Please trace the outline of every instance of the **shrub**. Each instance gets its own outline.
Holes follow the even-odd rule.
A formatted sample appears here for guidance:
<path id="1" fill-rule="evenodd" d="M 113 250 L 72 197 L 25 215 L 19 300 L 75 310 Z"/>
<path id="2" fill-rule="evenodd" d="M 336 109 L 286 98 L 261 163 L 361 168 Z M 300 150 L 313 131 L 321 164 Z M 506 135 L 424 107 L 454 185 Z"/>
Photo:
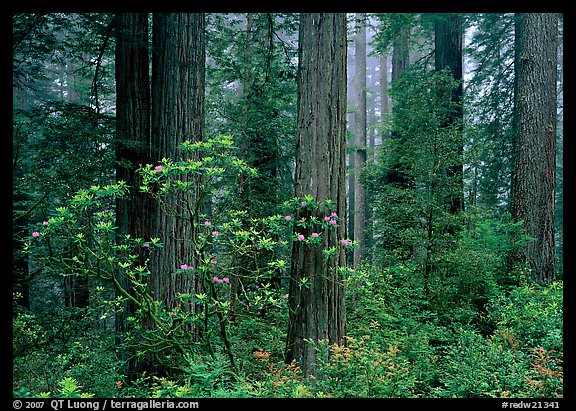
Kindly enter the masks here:
<path id="1" fill-rule="evenodd" d="M 502 295 L 492 301 L 488 306 L 489 314 L 500 329 L 505 329 L 516 336 L 520 342 L 533 348 L 540 347 L 548 351 L 562 352 L 563 318 L 563 281 L 558 281 L 549 285 L 529 284 L 514 289 L 507 295 Z"/>
<path id="2" fill-rule="evenodd" d="M 441 372 L 441 387 L 433 390 L 433 394 L 442 397 L 458 398 L 501 397 L 517 396 L 517 394 L 523 392 L 527 367 L 527 357 L 520 352 L 490 339 L 486 339 L 475 332 L 463 329 L 460 333 L 456 344 L 450 347 L 444 360 Z"/>
<path id="3" fill-rule="evenodd" d="M 313 385 L 314 390 L 318 396 L 341 397 L 380 398 L 413 397 L 415 379 L 411 374 L 408 361 L 398 356 L 399 349 L 391 345 L 385 348 L 379 344 L 372 338 L 366 335 L 358 339 L 348 337 L 346 346 L 335 344 L 329 347 L 326 341 L 318 343 L 316 347 L 319 353 L 318 376 Z"/>

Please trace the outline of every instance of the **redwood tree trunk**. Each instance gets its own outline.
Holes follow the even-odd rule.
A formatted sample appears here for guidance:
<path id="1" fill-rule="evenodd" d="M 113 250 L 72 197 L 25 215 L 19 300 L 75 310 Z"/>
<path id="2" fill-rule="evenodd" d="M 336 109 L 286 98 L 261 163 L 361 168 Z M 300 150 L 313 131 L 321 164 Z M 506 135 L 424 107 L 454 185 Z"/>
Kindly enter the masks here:
<path id="1" fill-rule="evenodd" d="M 116 173 L 116 179 L 125 181 L 130 188 L 130 196 L 125 199 L 119 199 L 117 205 L 117 225 L 121 234 L 130 234 L 135 237 L 148 238 L 150 234 L 146 217 L 146 204 L 147 196 L 139 190 L 140 182 L 136 169 L 150 162 L 150 92 L 149 69 L 148 36 L 148 13 L 119 13 L 116 17 L 116 54 L 115 58 L 116 96 L 116 158 L 117 162 Z"/>
<path id="2" fill-rule="evenodd" d="M 356 31 L 357 29 L 355 44 L 356 48 L 355 59 L 355 72 L 357 100 L 355 128 L 356 127 L 354 151 L 355 151 L 354 170 L 354 239 L 357 243 L 357 247 L 354 251 L 354 268 L 358 267 L 365 254 L 366 230 L 366 213 L 367 209 L 366 196 L 366 186 L 362 180 L 364 175 L 364 169 L 366 165 L 367 155 L 366 147 L 367 143 L 366 133 L 367 129 L 366 66 L 366 25 L 364 13 L 356 13 Z"/>
<path id="3" fill-rule="evenodd" d="M 116 223 L 120 235 L 130 234 L 134 238 L 150 238 L 148 214 L 149 206 L 149 198 L 139 190 L 141 180 L 135 170 L 140 166 L 149 163 L 150 127 L 150 92 L 148 38 L 148 13 L 120 13 L 115 16 L 116 49 L 115 54 L 116 102 L 116 179 L 125 181 L 130 189 L 129 196 L 116 201 Z M 122 344 L 125 330 L 125 319 L 135 313 L 135 307 L 127 301 L 116 319 L 117 343 Z M 133 352 L 123 352 L 122 357 L 126 364 L 129 382 L 133 379 L 137 370 Z M 127 292 L 131 293 L 128 281 L 121 276 L 117 280 Z M 143 264 L 147 256 L 142 254 L 139 262 Z"/>
<path id="4" fill-rule="evenodd" d="M 463 17 L 459 14 L 446 14 L 437 18 L 435 22 L 435 68 L 437 72 L 448 68 L 453 78 L 459 82 L 457 87 L 452 90 L 451 103 L 451 110 L 445 118 L 444 127 L 456 127 L 458 131 L 457 140 L 451 148 L 456 163 L 447 170 L 447 174 L 452 178 L 455 184 L 450 194 L 449 209 L 453 214 L 464 210 L 463 156 L 463 136 L 462 132 L 463 114 L 462 104 L 463 94 L 463 73 L 462 62 L 463 56 L 462 52 L 463 36 Z"/>
<path id="5" fill-rule="evenodd" d="M 295 191 L 296 196 L 311 195 L 318 201 L 329 199 L 335 201 L 335 211 L 341 217 L 338 229 L 324 232 L 322 247 L 311 247 L 296 241 L 293 247 L 289 299 L 289 324 L 285 359 L 289 363 L 295 360 L 307 376 L 314 373 L 316 358 L 315 347 L 304 340 L 309 339 L 314 341 L 327 340 L 331 343 L 341 343 L 346 333 L 346 322 L 343 284 L 337 266 L 346 264 L 344 253 L 340 252 L 337 258 L 327 261 L 322 254 L 322 248 L 334 246 L 346 235 L 346 189 L 345 176 L 346 128 L 346 15 L 342 13 L 307 13 L 301 15 L 299 40 L 298 119 L 298 132 L 296 152 Z M 309 287 L 299 286 L 299 279 L 308 278 Z"/>
<path id="6" fill-rule="evenodd" d="M 203 14 L 179 13 L 159 13 L 153 15 L 152 130 L 152 153 L 155 164 L 163 158 L 179 159 L 182 154 L 178 147 L 186 140 L 199 141 L 203 139 L 204 117 L 204 81 L 205 57 L 204 34 L 205 21 Z M 152 229 L 152 236 L 160 239 L 164 246 L 160 250 L 153 253 L 150 262 L 150 288 L 154 294 L 154 298 L 162 302 L 169 308 L 178 304 L 177 294 L 198 292 L 200 284 L 197 278 L 192 274 L 174 274 L 181 264 L 196 266 L 198 262 L 193 245 L 198 223 L 194 214 L 190 212 L 185 204 L 189 204 L 193 211 L 198 193 L 179 192 L 167 196 L 162 207 L 158 207 L 153 214 Z"/>
<path id="7" fill-rule="evenodd" d="M 516 262 L 527 261 L 532 271 L 531 275 L 534 280 L 549 281 L 554 279 L 555 258 L 554 221 L 555 217 L 556 123 L 556 111 L 557 43 L 558 23 L 556 13 L 522 13 L 517 15 L 516 26 L 515 73 L 515 134 L 513 142 L 514 166 L 512 184 L 512 214 L 516 221 L 523 221 L 526 234 L 535 240 L 528 242 L 523 255 L 515 257 Z"/>

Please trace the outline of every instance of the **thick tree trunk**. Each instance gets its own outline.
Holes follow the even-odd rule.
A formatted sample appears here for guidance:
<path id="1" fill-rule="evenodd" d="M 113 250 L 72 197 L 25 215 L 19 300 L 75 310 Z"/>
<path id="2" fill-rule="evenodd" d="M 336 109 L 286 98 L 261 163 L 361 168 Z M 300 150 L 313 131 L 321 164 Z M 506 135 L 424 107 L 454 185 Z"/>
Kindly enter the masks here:
<path id="1" fill-rule="evenodd" d="M 532 278 L 539 281 L 549 281 L 554 279 L 555 263 L 554 255 L 555 251 L 554 226 L 555 216 L 556 128 L 556 117 L 557 43 L 558 23 L 556 14 L 540 13 L 522 13 L 517 16 L 516 26 L 515 75 L 515 134 L 513 142 L 514 166 L 512 184 L 512 214 L 516 221 L 523 221 L 526 234 L 534 239 L 526 245 L 524 255 L 515 257 L 516 262 L 527 261 L 532 271 Z"/>
<path id="2" fill-rule="evenodd" d="M 120 235 L 130 234 L 134 238 L 150 238 L 148 215 L 150 199 L 139 190 L 140 182 L 136 169 L 150 162 L 150 94 L 148 36 L 148 13 L 120 13 L 115 16 L 116 44 L 115 58 L 116 98 L 116 181 L 125 181 L 130 188 L 130 192 L 127 198 L 118 199 L 116 205 L 116 224 Z M 135 313 L 135 307 L 127 302 L 116 318 L 117 343 L 122 345 L 125 329 L 125 319 Z M 134 354 L 125 352 L 122 359 L 126 361 L 128 377 L 131 381 L 136 371 L 136 364 L 133 358 Z M 117 281 L 127 292 L 131 293 L 128 280 L 120 276 Z M 144 263 L 146 257 L 143 253 L 139 263 Z"/>
<path id="3" fill-rule="evenodd" d="M 118 200 L 117 207 L 117 223 L 120 234 L 129 234 L 135 237 L 149 238 L 149 224 L 146 218 L 147 203 L 147 196 L 139 191 L 140 182 L 136 169 L 150 162 L 150 89 L 148 39 L 148 13 L 119 13 L 116 17 L 116 55 L 115 59 L 116 77 L 116 158 L 117 162 L 116 173 L 116 179 L 125 181 L 130 188 L 130 197 Z"/>
<path id="4" fill-rule="evenodd" d="M 462 53 L 463 35 L 463 17 L 458 14 L 446 14 L 437 18 L 435 22 L 435 66 L 436 72 L 448 68 L 453 78 L 460 83 L 452 91 L 450 111 L 445 119 L 444 127 L 451 127 L 455 125 L 459 131 L 453 147 L 455 164 L 447 170 L 447 174 L 454 180 L 455 186 L 450 195 L 449 207 L 452 214 L 464 210 L 463 156 L 463 136 L 462 132 L 463 116 L 462 102 L 463 96 L 463 74 L 462 63 L 463 57 Z"/>
<path id="5" fill-rule="evenodd" d="M 203 14 L 178 13 L 160 14 L 153 14 L 152 130 L 152 154 L 154 162 L 159 162 L 162 158 L 179 159 L 182 155 L 179 147 L 185 140 L 198 141 L 203 140 L 204 116 L 204 93 L 205 65 L 204 30 L 205 22 Z M 163 204 L 154 211 L 152 224 L 152 237 L 159 237 L 164 247 L 153 253 L 150 262 L 150 288 L 155 298 L 170 308 L 178 304 L 177 293 L 197 293 L 201 285 L 199 279 L 192 274 L 174 274 L 181 264 L 197 266 L 198 260 L 193 246 L 198 227 L 196 208 L 199 193 L 177 192 L 166 197 Z"/>
<path id="6" fill-rule="evenodd" d="M 318 201 L 335 200 L 335 211 L 340 217 L 340 227 L 324 233 L 322 247 L 312 247 L 297 241 L 293 245 L 289 300 L 289 324 L 285 359 L 289 363 L 296 360 L 306 376 L 315 373 L 316 353 L 314 346 L 305 340 L 310 339 L 314 341 L 327 340 L 331 343 L 344 343 L 343 338 L 346 333 L 346 323 L 344 289 L 337 266 L 345 264 L 345 255 L 341 251 L 337 257 L 327 261 L 322 254 L 323 248 L 337 245 L 346 234 L 346 187 L 345 176 L 346 128 L 346 15 L 339 13 L 309 13 L 301 14 L 299 47 L 298 137 L 296 151 L 295 196 L 311 195 Z M 299 285 L 299 280 L 308 278 L 308 287 Z M 305 232 L 306 237 L 312 233 Z"/>

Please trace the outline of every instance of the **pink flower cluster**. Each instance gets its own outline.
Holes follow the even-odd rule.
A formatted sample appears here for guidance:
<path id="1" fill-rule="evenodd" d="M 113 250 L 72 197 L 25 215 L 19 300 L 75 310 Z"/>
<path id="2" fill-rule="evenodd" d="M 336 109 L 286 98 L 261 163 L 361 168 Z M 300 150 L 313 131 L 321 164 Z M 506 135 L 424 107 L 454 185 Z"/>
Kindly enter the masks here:
<path id="1" fill-rule="evenodd" d="M 180 269 L 185 270 L 192 270 L 194 269 L 193 266 L 189 266 L 185 264 L 181 264 L 180 267 Z"/>
<path id="2" fill-rule="evenodd" d="M 336 217 L 337 219 L 337 213 L 333 212 L 332 211 L 331 216 L 326 216 L 324 217 L 324 221 L 329 222 L 330 225 L 336 225 L 337 223 Z"/>
<path id="3" fill-rule="evenodd" d="M 350 240 L 345 239 L 341 240 L 341 244 L 345 246 L 352 246 L 353 244 L 354 243 Z"/>
<path id="4" fill-rule="evenodd" d="M 221 279 L 217 276 L 215 276 L 211 279 L 215 282 L 222 283 L 229 283 L 230 281 L 231 280 L 227 277 L 225 277 Z"/>
<path id="5" fill-rule="evenodd" d="M 34 237 L 38 237 L 40 236 L 40 232 L 38 231 L 33 231 L 32 233 L 31 231 L 31 236 Z M 49 225 L 48 221 L 43 221 L 42 224 L 46 226 Z M 49 227 L 47 227 L 46 230 L 49 231 Z"/>
<path id="6" fill-rule="evenodd" d="M 164 168 L 160 165 L 159 165 L 155 167 L 155 170 L 158 171 L 162 171 L 163 169 Z"/>
<path id="7" fill-rule="evenodd" d="M 306 237 L 302 234 L 300 234 L 297 236 L 297 240 L 299 241 L 303 241 L 305 238 Z M 317 238 L 319 237 L 319 233 L 315 232 L 314 231 L 311 235 L 312 238 Z"/>

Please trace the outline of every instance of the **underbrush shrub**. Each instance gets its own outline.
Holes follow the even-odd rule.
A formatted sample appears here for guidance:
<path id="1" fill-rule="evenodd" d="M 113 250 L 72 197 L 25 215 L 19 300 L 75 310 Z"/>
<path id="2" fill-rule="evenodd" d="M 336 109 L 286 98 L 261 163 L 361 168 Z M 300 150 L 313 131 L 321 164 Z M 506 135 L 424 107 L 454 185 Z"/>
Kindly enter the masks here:
<path id="1" fill-rule="evenodd" d="M 92 330 L 67 341 L 58 340 L 41 346 L 13 359 L 13 392 L 28 393 L 32 396 L 37 396 L 41 393 L 57 393 L 62 387 L 62 381 L 72 381 L 99 397 L 112 397 L 118 395 L 118 384 L 123 378 L 121 371 L 121 361 L 117 358 L 113 342 L 102 333 Z"/>
<path id="2" fill-rule="evenodd" d="M 512 290 L 509 294 L 500 296 L 492 300 L 488 307 L 488 311 L 500 329 L 506 329 L 517 337 L 520 342 L 533 348 L 540 347 L 548 351 L 563 352 L 563 281 L 557 281 L 547 285 L 530 283 Z"/>
<path id="3" fill-rule="evenodd" d="M 486 339 L 477 333 L 469 330 L 462 330 L 455 345 L 450 347 L 444 359 L 441 374 L 441 386 L 433 391 L 434 396 L 454 398 L 460 398 L 513 397 L 524 391 L 526 371 L 528 367 L 529 359 L 525 354 L 496 340 Z"/>
<path id="4" fill-rule="evenodd" d="M 527 383 L 525 392 L 527 397 L 546 398 L 563 397 L 563 375 L 562 354 L 552 350 L 547 350 L 542 347 L 538 347 L 533 349 L 530 355 L 531 359 L 529 373 L 525 378 Z"/>
<path id="5" fill-rule="evenodd" d="M 328 341 L 321 341 L 316 346 L 319 356 L 318 373 L 313 384 L 313 388 L 317 396 L 327 397 L 386 398 L 414 397 L 415 379 L 411 372 L 409 362 L 399 355 L 399 349 L 391 345 L 386 346 L 378 343 L 370 336 L 366 335 L 358 339 L 352 337 L 348 337 L 345 345 L 328 345 Z"/>
<path id="6" fill-rule="evenodd" d="M 255 351 L 253 354 L 256 367 L 260 371 L 256 373 L 257 378 L 253 382 L 253 390 L 254 396 L 261 398 L 305 398 L 313 396 L 308 383 L 304 377 L 302 371 L 294 360 L 289 364 L 273 359 L 270 352 L 261 349 Z"/>

